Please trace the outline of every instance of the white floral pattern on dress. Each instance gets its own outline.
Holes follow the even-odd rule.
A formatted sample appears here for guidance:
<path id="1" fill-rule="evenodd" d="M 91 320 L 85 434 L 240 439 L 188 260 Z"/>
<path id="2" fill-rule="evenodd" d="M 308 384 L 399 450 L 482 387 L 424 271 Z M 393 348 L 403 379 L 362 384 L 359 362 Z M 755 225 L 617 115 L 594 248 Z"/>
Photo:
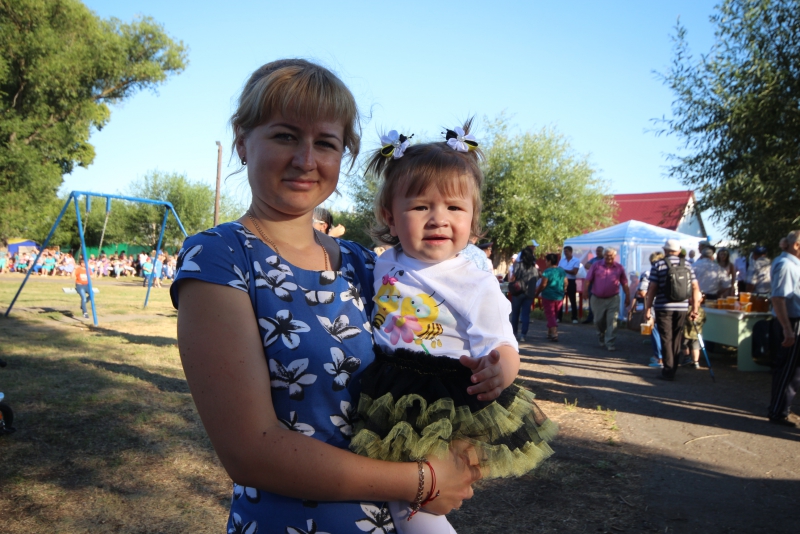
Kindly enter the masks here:
<path id="1" fill-rule="evenodd" d="M 326 291 L 307 289 L 301 286 L 300 288 L 304 293 L 306 303 L 310 306 L 315 306 L 319 304 L 329 304 L 333 302 L 335 298 L 335 293 L 331 291 Z"/>
<path id="2" fill-rule="evenodd" d="M 313 436 L 316 430 L 311 425 L 299 422 L 298 421 L 298 417 L 296 411 L 289 411 L 289 419 L 278 418 L 279 422 L 287 429 L 301 433 L 307 436 Z"/>
<path id="3" fill-rule="evenodd" d="M 196 245 L 186 249 L 181 249 L 176 264 L 176 273 L 181 271 L 196 272 L 201 272 L 201 268 L 197 263 L 193 261 L 203 250 L 203 245 Z"/>
<path id="4" fill-rule="evenodd" d="M 334 376 L 332 388 L 335 392 L 346 388 L 349 383 L 351 375 L 361 366 L 361 360 L 353 356 L 346 356 L 344 352 L 338 347 L 330 347 L 333 363 L 325 363 L 324 368 L 329 374 Z"/>
<path id="5" fill-rule="evenodd" d="M 330 534 L 319 530 L 318 532 L 316 522 L 312 519 L 307 519 L 307 526 L 308 530 L 290 526 L 286 527 L 286 534 Z"/>
<path id="6" fill-rule="evenodd" d="M 304 400 L 304 387 L 312 385 L 316 380 L 318 376 L 306 372 L 309 362 L 307 358 L 292 361 L 286 368 L 282 363 L 274 359 L 269 359 L 269 366 L 271 383 L 271 387 L 275 389 L 288 389 L 290 398 L 294 400 Z"/>
<path id="7" fill-rule="evenodd" d="M 340 343 L 344 340 L 358 335 L 361 331 L 358 327 L 350 326 L 349 321 L 349 317 L 346 315 L 340 315 L 332 322 L 327 317 L 317 316 L 320 323 L 333 338 Z"/>
<path id="8" fill-rule="evenodd" d="M 273 269 L 266 273 L 263 271 L 259 262 L 256 261 L 252 263 L 255 273 L 255 281 L 257 289 L 269 289 L 273 291 L 277 297 L 284 301 L 289 302 L 293 300 L 290 292 L 297 290 L 298 286 L 294 283 L 286 280 L 287 275 L 286 272 L 279 269 Z"/>
<path id="9" fill-rule="evenodd" d="M 343 302 L 351 301 L 356 307 L 359 311 L 363 311 L 364 307 L 364 301 L 362 300 L 361 289 L 360 285 L 353 285 L 352 283 L 348 282 L 349 287 L 347 291 L 341 293 L 340 297 Z"/>
<path id="10" fill-rule="evenodd" d="M 257 534 L 258 528 L 257 522 L 253 520 L 243 524 L 241 517 L 238 513 L 232 513 L 232 525 L 227 529 L 228 534 Z"/>
<path id="11" fill-rule="evenodd" d="M 234 499 L 238 499 L 244 496 L 246 500 L 252 503 L 258 503 L 261 497 L 260 492 L 257 488 L 250 487 L 241 485 L 234 483 L 233 492 Z"/>
<path id="12" fill-rule="evenodd" d="M 259 318 L 258 323 L 266 331 L 263 342 L 264 347 L 268 347 L 280 337 L 287 348 L 295 349 L 299 346 L 300 338 L 297 332 L 304 333 L 310 330 L 309 326 L 304 322 L 298 320 L 294 320 L 292 313 L 288 310 L 282 310 L 277 313 L 275 318 Z"/>
<path id="13" fill-rule="evenodd" d="M 334 414 L 330 416 L 331 421 L 340 431 L 344 436 L 350 438 L 353 434 L 353 425 L 356 415 L 356 411 L 349 402 L 342 400 L 340 406 L 341 414 Z"/>
<path id="14" fill-rule="evenodd" d="M 370 503 L 361 503 L 361 507 L 367 517 L 356 521 L 356 526 L 361 530 L 373 534 L 387 534 L 391 532 L 395 532 L 395 527 L 389 511 L 387 507 L 378 507 Z"/>
<path id="15" fill-rule="evenodd" d="M 234 264 L 232 268 L 234 272 L 237 276 L 237 279 L 229 281 L 227 285 L 241 290 L 245 292 L 249 292 L 249 283 L 250 275 L 249 271 L 244 273 L 242 271 L 239 267 Z"/>

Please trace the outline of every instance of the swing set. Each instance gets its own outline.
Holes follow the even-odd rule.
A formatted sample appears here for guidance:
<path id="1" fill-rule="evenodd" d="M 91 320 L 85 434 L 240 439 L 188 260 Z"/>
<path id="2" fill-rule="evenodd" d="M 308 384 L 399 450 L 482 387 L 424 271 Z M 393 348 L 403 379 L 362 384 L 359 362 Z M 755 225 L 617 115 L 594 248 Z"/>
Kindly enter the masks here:
<path id="1" fill-rule="evenodd" d="M 164 213 L 156 250 L 156 259 L 161 253 L 161 246 L 169 213 L 172 213 L 182 233 L 187 237 L 189 237 L 171 202 L 109 194 L 103 194 L 79 191 L 72 191 L 69 196 L 41 247 L 5 314 L 8 317 L 16 301 L 23 289 L 40 257 L 43 253 L 67 210 L 70 203 L 74 203 L 75 210 L 81 245 L 81 254 L 87 266 L 89 292 L 94 325 L 98 326 L 94 293 L 91 274 L 89 270 L 85 239 L 86 224 L 82 220 L 79 205 L 80 198 L 85 196 L 85 208 L 87 223 L 91 207 L 91 197 L 106 198 L 106 212 L 98 250 L 101 249 L 111 209 L 111 200 L 114 199 L 155 205 L 164 207 Z M 147 290 L 143 307 L 147 308 L 154 272 L 147 277 Z"/>

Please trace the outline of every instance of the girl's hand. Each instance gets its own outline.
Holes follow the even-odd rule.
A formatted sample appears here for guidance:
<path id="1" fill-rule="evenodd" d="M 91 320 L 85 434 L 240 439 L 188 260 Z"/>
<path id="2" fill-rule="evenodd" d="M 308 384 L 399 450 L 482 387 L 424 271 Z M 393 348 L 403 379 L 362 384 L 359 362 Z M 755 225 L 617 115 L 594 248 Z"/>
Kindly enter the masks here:
<path id="1" fill-rule="evenodd" d="M 460 508 L 464 500 L 469 499 L 473 496 L 472 484 L 481 478 L 481 473 L 477 465 L 477 458 L 475 454 L 470 454 L 471 445 L 462 442 L 455 442 L 450 448 L 450 457 L 444 460 L 433 458 L 429 460 L 436 473 L 436 490 L 439 491 L 439 496 L 425 506 L 425 510 L 432 513 L 442 515 L 448 513 L 454 509 Z M 426 479 L 426 490 L 430 487 Z M 430 476 L 426 468 L 426 477 Z"/>
<path id="2" fill-rule="evenodd" d="M 487 356 L 480 358 L 474 358 L 466 355 L 460 357 L 460 362 L 465 366 L 471 369 L 473 373 L 471 379 L 474 385 L 467 388 L 467 392 L 472 395 L 477 395 L 478 400 L 485 401 L 491 401 L 497 398 L 503 390 L 512 383 L 519 369 L 519 355 L 509 346 L 503 346 L 498 349 L 493 349 Z M 501 357 L 501 352 L 506 353 L 505 357 Z"/>

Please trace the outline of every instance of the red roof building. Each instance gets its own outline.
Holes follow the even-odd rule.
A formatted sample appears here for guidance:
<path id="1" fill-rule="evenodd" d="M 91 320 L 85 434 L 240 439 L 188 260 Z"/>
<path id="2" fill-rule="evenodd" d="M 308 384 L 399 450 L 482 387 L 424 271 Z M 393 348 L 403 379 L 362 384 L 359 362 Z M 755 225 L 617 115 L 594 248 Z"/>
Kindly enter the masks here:
<path id="1" fill-rule="evenodd" d="M 693 191 L 675 191 L 667 192 L 632 194 L 618 194 L 613 196 L 613 202 L 618 208 L 615 219 L 617 224 L 633 220 L 644 222 L 652 225 L 694 236 L 703 237 L 707 235 L 700 213 L 694 209 L 696 202 Z"/>

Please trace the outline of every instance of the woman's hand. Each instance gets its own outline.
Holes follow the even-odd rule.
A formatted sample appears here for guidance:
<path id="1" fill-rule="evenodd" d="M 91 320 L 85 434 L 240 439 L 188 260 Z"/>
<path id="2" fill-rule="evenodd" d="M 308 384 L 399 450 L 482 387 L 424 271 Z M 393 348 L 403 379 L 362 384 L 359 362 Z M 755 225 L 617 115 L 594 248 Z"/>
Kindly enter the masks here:
<path id="1" fill-rule="evenodd" d="M 503 390 L 511 384 L 516 376 L 519 369 L 519 354 L 511 347 L 506 344 L 491 351 L 487 356 L 480 358 L 474 358 L 466 355 L 460 357 L 460 362 L 474 372 L 471 378 L 474 385 L 467 388 L 467 392 L 472 395 L 477 395 L 478 400 L 485 401 L 491 401 L 497 398 Z"/>
<path id="2" fill-rule="evenodd" d="M 425 506 L 425 510 L 432 513 L 442 515 L 448 513 L 454 509 L 460 508 L 464 500 L 469 499 L 473 496 L 472 484 L 481 478 L 481 474 L 477 464 L 477 458 L 475 454 L 471 454 L 472 447 L 468 444 L 463 442 L 454 442 L 450 449 L 450 458 L 442 460 L 435 458 L 429 460 L 436 473 L 436 489 L 440 495 Z M 426 480 L 426 492 L 429 487 Z"/>

